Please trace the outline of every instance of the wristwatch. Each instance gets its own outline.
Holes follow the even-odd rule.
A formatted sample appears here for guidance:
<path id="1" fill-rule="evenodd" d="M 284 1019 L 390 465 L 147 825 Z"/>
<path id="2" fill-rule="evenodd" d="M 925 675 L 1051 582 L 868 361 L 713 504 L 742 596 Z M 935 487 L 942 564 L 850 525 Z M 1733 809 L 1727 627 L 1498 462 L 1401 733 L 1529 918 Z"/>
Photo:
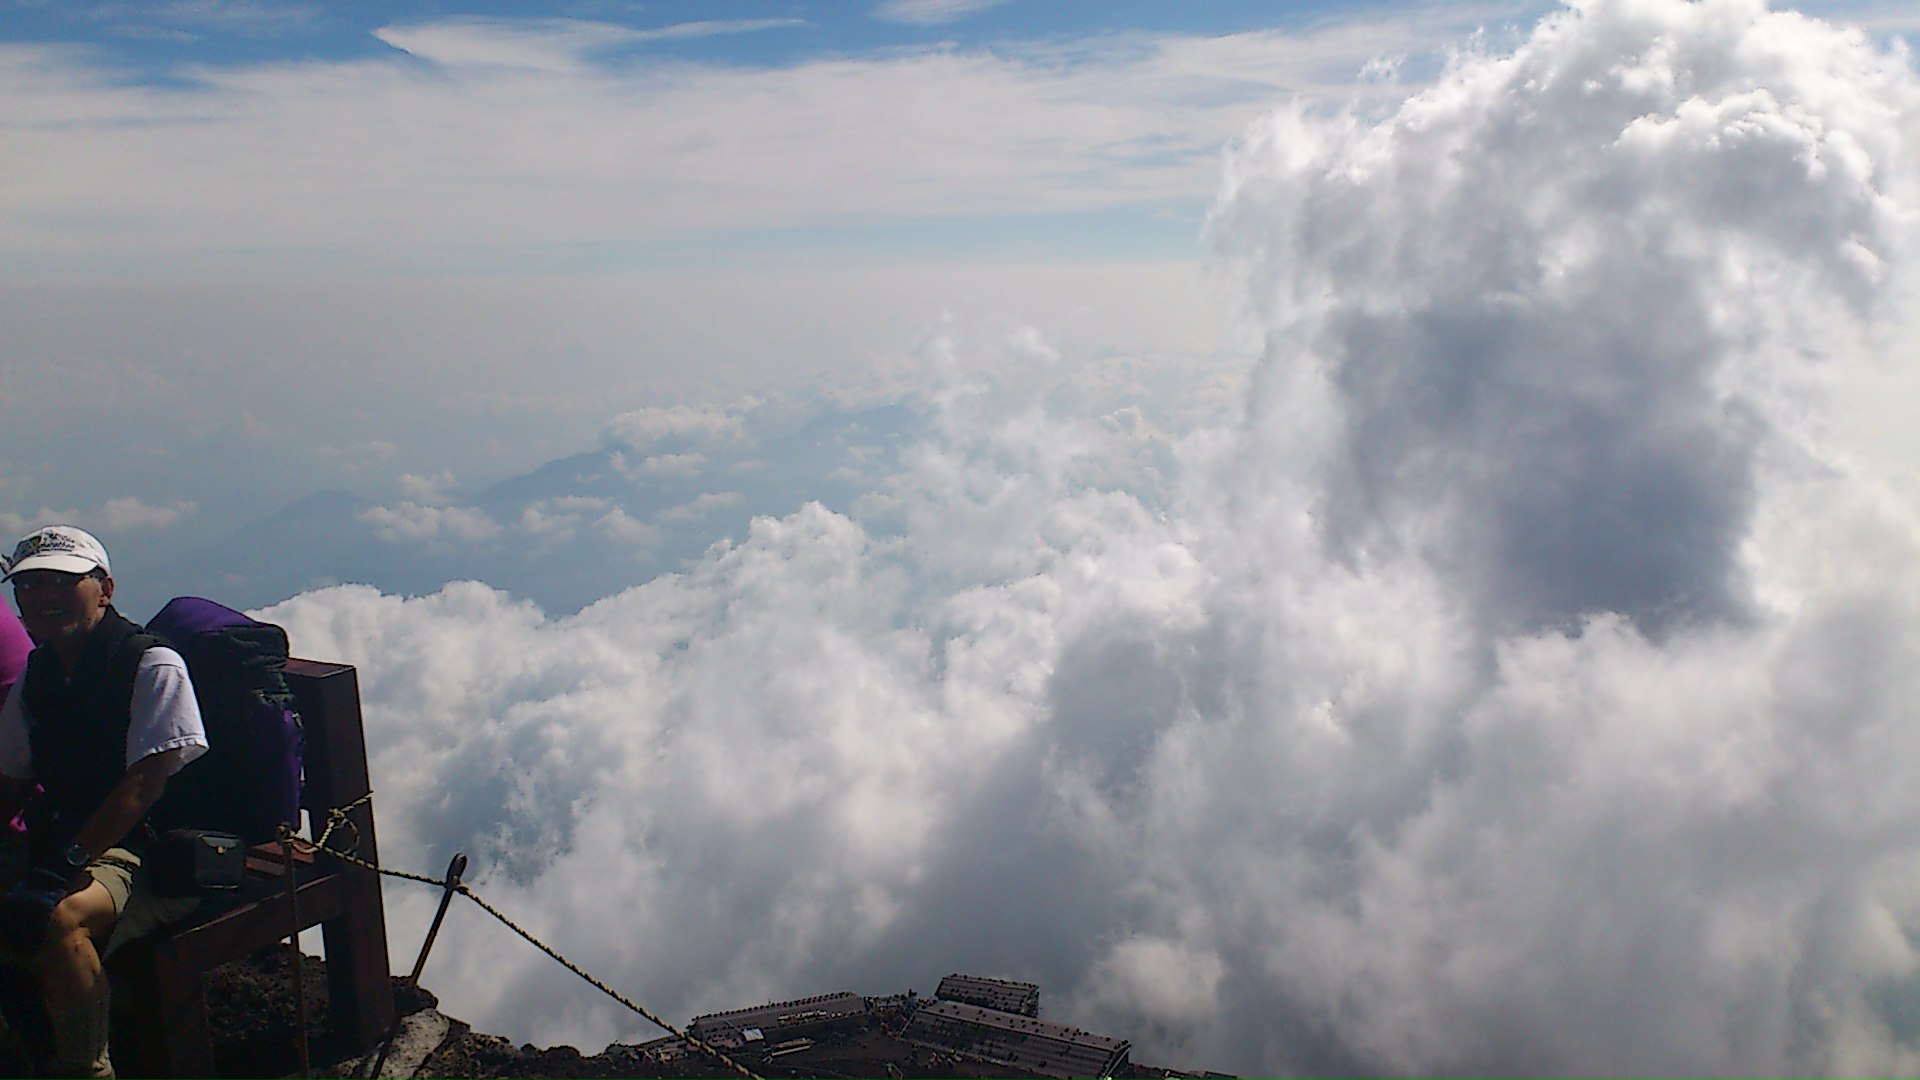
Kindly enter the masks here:
<path id="1" fill-rule="evenodd" d="M 60 864 L 68 870 L 71 876 L 77 876 L 86 869 L 92 857 L 85 848 L 77 843 L 70 843 L 60 852 Z"/>

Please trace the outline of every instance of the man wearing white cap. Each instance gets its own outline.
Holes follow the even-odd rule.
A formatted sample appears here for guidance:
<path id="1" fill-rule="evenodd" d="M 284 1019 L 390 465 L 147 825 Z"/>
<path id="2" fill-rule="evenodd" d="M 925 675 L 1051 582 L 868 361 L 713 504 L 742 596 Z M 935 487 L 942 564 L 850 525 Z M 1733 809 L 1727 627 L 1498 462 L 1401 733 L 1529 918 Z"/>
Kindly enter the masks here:
<path id="1" fill-rule="evenodd" d="M 115 589 L 107 553 L 97 539 L 80 529 L 56 524 L 22 538 L 4 567 L 25 627 L 36 645 L 20 683 L 0 710 L 0 821 L 26 806 L 32 868 L 0 899 L 0 948 L 37 977 L 52 1028 L 50 1070 L 67 1076 L 113 1076 L 107 1048 L 108 998 L 101 958 L 115 946 L 189 912 L 198 900 L 154 896 L 140 867 L 144 820 L 174 773 L 207 749 L 206 731 L 180 654 L 148 638 L 110 604 Z M 28 803 L 36 783 L 45 790 Z"/>

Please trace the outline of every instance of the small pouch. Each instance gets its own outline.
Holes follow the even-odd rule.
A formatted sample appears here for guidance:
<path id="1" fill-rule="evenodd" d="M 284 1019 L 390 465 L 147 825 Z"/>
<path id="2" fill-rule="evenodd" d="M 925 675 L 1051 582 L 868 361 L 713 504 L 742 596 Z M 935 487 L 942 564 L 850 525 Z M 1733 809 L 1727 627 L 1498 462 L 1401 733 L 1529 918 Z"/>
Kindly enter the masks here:
<path id="1" fill-rule="evenodd" d="M 237 889 L 245 873 L 246 847 L 238 836 L 230 833 L 193 829 L 176 829 L 161 832 L 144 857 L 156 894 L 168 897 L 190 897 L 211 890 Z"/>

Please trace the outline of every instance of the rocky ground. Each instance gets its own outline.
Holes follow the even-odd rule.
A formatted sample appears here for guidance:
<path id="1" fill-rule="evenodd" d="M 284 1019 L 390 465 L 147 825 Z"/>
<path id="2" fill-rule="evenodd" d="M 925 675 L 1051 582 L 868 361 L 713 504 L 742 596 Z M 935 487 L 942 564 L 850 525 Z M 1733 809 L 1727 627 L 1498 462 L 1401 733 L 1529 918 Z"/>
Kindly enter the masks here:
<path id="1" fill-rule="evenodd" d="M 382 1073 L 430 1078 L 507 1078 L 716 1077 L 737 1075 L 717 1060 L 689 1057 L 665 1063 L 648 1060 L 629 1046 L 616 1044 L 592 1055 L 568 1046 L 540 1048 L 473 1031 L 462 1022 L 439 1017 L 435 996 L 394 979 L 396 1003 L 411 1032 L 426 1031 L 429 1051 L 416 1067 L 406 1068 L 396 1048 Z M 299 1005 L 292 983 L 292 956 L 283 944 L 210 973 L 206 988 L 217 1073 L 222 1076 L 301 1076 Z M 1031 1075 L 979 1062 L 936 1055 L 901 1041 L 876 1023 L 865 1029 L 821 1038 L 808 1051 L 775 1061 L 748 1059 L 744 1064 L 763 1077 L 1011 1077 Z M 309 1036 L 307 1075 L 318 1077 L 366 1077 L 376 1055 L 354 1058 L 329 1033 L 324 960 L 305 956 L 300 963 Z M 10 1031 L 0 1028 L 0 1076 L 33 1076 L 31 1063 Z M 1189 1075 L 1163 1069 L 1136 1067 L 1134 1076 Z"/>
<path id="2" fill-rule="evenodd" d="M 291 1076 L 299 1074 L 295 1000 L 287 951 L 284 947 L 217 969 L 208 980 L 208 1001 L 219 1073 L 224 1076 Z M 412 1075 L 421 1077 L 528 1078 L 674 1077 L 726 1075 L 712 1063 L 687 1062 L 689 1070 L 651 1068 L 619 1047 L 588 1056 L 571 1047 L 537 1048 L 475 1031 L 455 1020 L 444 1041 Z M 313 1038 L 309 1046 L 312 1077 L 347 1077 L 368 1072 L 365 1059 L 346 1060 L 344 1050 L 327 1037 L 324 961 L 306 956 L 301 965 Z M 427 990 L 409 988 L 395 978 L 396 1003 L 403 1017 L 438 1004 Z"/>

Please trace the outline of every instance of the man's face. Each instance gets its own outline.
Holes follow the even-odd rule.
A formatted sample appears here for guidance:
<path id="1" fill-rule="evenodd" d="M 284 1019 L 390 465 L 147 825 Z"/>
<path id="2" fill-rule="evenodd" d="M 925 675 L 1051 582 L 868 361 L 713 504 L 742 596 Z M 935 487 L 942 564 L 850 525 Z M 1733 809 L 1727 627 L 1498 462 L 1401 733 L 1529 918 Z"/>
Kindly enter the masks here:
<path id="1" fill-rule="evenodd" d="M 78 642 L 97 626 L 103 617 L 112 594 L 112 578 L 94 574 L 76 574 L 40 569 L 17 573 L 11 578 L 22 623 L 36 644 L 58 646 Z"/>

